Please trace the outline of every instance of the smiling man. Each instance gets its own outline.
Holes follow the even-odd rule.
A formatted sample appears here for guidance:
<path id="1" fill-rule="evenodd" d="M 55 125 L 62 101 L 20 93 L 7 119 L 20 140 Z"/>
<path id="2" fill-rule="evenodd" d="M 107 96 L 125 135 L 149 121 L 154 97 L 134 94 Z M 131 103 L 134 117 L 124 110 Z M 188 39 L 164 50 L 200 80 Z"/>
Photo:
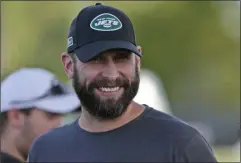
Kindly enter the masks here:
<path id="1" fill-rule="evenodd" d="M 31 148 L 29 155 L 29 162 L 217 162 L 210 147 L 203 137 L 199 132 L 182 121 L 174 117 L 158 111 L 146 105 L 139 104 L 133 101 L 138 91 L 140 79 L 139 74 L 140 72 L 142 52 L 140 47 L 136 45 L 134 28 L 130 20 L 126 14 L 118 9 L 98 3 L 97 4 L 84 8 L 71 23 L 68 39 L 68 45 L 67 52 L 62 54 L 62 60 L 66 74 L 69 78 L 73 80 L 73 86 L 82 104 L 82 108 L 81 117 L 73 123 L 59 128 L 45 134 L 36 139 Z M 146 98 L 148 98 L 148 92 L 146 92 Z"/>

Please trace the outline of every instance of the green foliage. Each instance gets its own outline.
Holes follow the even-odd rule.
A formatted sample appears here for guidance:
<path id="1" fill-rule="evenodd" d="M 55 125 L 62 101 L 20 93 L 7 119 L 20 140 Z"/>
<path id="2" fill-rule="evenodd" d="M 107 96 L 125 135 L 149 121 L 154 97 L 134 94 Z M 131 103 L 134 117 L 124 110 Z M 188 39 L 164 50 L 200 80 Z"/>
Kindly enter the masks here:
<path id="1" fill-rule="evenodd" d="M 240 42 L 227 35 L 223 27 L 220 17 L 222 11 L 219 5 L 214 5 L 213 2 L 206 1 L 202 2 L 166 2 L 162 1 L 142 2 L 104 2 L 122 9 L 129 15 L 135 27 L 137 40 L 138 44 L 142 46 L 143 50 L 142 66 L 150 69 L 156 72 L 163 81 L 168 95 L 171 102 L 182 101 L 191 103 L 200 102 L 213 106 L 222 105 L 227 105 L 231 106 L 239 103 L 240 97 L 240 61 Z M 2 2 L 2 36 L 1 55 L 2 63 L 2 77 L 16 69 L 25 66 L 37 66 L 46 68 L 56 73 L 61 80 L 67 81 L 60 59 L 60 54 L 66 50 L 66 42 L 69 25 L 73 18 L 79 12 L 82 7 L 94 3 L 92 2 Z"/>

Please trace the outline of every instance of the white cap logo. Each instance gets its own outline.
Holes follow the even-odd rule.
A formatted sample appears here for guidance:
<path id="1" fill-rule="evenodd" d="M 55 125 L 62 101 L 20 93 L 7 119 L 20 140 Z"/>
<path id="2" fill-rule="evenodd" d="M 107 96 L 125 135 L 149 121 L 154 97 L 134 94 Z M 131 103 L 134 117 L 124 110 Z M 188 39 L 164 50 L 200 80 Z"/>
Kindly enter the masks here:
<path id="1" fill-rule="evenodd" d="M 122 28 L 122 24 L 120 20 L 115 16 L 112 14 L 108 13 L 104 13 L 102 14 L 101 14 L 97 16 L 91 21 L 90 26 L 93 30 L 102 31 L 114 31 L 118 30 Z"/>
<path id="2" fill-rule="evenodd" d="M 67 46 L 68 48 L 73 45 L 73 37 L 69 37 L 67 41 Z"/>

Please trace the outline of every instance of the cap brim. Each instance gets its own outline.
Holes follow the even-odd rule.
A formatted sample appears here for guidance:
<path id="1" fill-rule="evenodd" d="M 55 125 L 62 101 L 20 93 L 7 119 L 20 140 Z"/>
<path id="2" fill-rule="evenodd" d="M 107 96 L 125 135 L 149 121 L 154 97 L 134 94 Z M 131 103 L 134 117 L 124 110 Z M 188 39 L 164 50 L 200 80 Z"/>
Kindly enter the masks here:
<path id="1" fill-rule="evenodd" d="M 138 50 L 136 46 L 130 42 L 126 41 L 114 40 L 110 40 L 112 41 L 100 41 L 92 43 L 90 43 L 81 47 L 76 50 L 76 54 L 78 58 L 81 62 L 86 62 L 88 61 L 99 54 L 109 50 L 116 49 L 125 49 L 130 51 L 134 53 L 139 56 L 141 56 L 141 54 Z"/>
<path id="2" fill-rule="evenodd" d="M 63 114 L 67 113 L 72 112 L 79 108 L 80 104 L 80 100 L 78 99 L 76 95 L 69 94 L 69 95 L 56 96 L 47 98 L 36 102 L 34 105 L 40 109 L 49 112 Z"/>

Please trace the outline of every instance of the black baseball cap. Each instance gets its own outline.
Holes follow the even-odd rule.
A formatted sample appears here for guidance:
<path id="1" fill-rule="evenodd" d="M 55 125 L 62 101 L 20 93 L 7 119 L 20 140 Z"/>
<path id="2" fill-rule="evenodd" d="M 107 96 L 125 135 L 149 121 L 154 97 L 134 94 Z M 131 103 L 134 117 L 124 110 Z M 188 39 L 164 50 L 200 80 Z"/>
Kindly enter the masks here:
<path id="1" fill-rule="evenodd" d="M 84 62 L 88 61 L 94 57 L 108 50 L 117 49 L 125 49 L 130 51 L 141 57 L 141 53 L 139 52 L 136 44 L 134 28 L 131 21 L 127 15 L 122 11 L 116 8 L 99 3 L 83 8 L 79 13 L 74 19 L 71 24 L 69 31 L 68 38 L 67 53 L 75 53 L 80 61 Z"/>

